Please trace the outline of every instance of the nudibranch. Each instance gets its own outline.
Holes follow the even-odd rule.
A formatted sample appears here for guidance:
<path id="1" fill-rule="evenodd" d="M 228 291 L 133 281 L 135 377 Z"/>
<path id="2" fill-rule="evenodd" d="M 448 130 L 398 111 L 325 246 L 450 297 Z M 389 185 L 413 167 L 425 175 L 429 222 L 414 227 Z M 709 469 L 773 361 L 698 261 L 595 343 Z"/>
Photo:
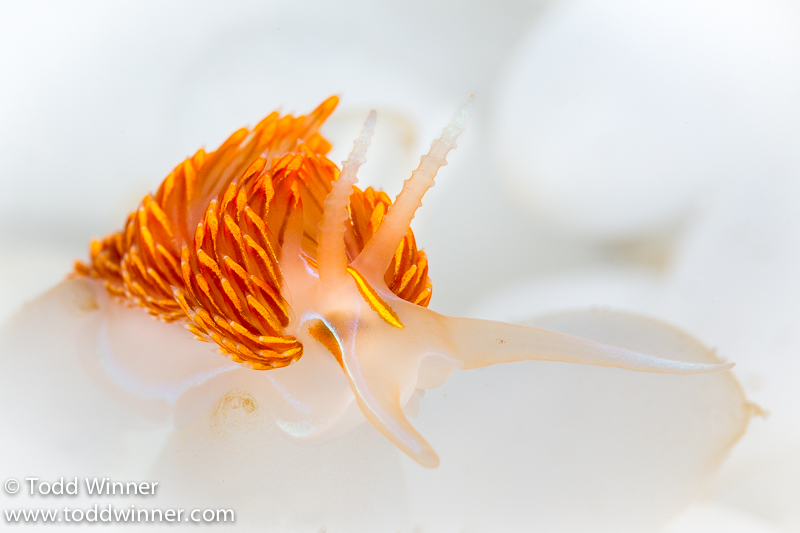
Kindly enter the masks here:
<path id="1" fill-rule="evenodd" d="M 198 340 L 212 344 L 220 354 L 218 368 L 184 386 L 179 392 L 208 383 L 227 371 L 245 372 L 286 404 L 273 414 L 277 424 L 290 436 L 311 441 L 332 438 L 366 418 L 395 445 L 424 467 L 437 467 L 439 460 L 433 449 L 409 423 L 403 410 L 417 391 L 441 386 L 453 371 L 524 360 L 560 361 L 641 371 L 682 374 L 724 371 L 733 364 L 695 364 L 658 358 L 535 327 L 440 315 L 427 308 L 432 294 L 426 254 L 418 248 L 410 224 L 420 203 L 464 128 L 474 100 L 471 94 L 408 180 L 393 203 L 384 192 L 356 187 L 358 169 L 364 162 L 377 117 L 372 111 L 341 170 L 325 156 L 332 146 L 318 131 L 339 101 L 332 96 L 307 116 L 270 114 L 253 128 L 236 131 L 214 152 L 199 151 L 172 170 L 154 195 L 145 196 L 137 210 L 129 215 L 122 230 L 91 244 L 89 263 L 76 262 L 75 273 L 101 283 L 114 305 L 145 311 L 172 328 L 188 328 Z M 115 351 L 106 339 L 102 350 Z"/>

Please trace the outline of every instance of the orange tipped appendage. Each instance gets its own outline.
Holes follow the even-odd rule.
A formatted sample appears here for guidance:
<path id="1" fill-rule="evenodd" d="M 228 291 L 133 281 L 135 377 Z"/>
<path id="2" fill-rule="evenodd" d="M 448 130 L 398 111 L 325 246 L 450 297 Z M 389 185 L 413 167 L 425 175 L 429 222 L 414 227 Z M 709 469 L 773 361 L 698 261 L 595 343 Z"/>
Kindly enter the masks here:
<path id="1" fill-rule="evenodd" d="M 155 316 L 169 322 L 184 317 L 170 287 L 180 283 L 180 261 L 182 244 L 190 240 L 211 199 L 238 177 L 257 159 L 263 155 L 271 159 L 289 153 L 304 139 L 307 148 L 321 155 L 330 150 L 330 144 L 317 133 L 318 128 L 337 106 L 338 97 L 330 97 L 307 116 L 281 116 L 276 112 L 271 113 L 252 129 L 243 128 L 235 132 L 215 152 L 207 153 L 202 149 L 176 167 L 164 180 L 155 195 L 145 197 L 138 210 L 130 215 L 123 230 L 91 244 L 91 260 L 88 264 L 76 263 L 76 274 L 102 279 L 110 293 L 142 307 Z"/>
<path id="2" fill-rule="evenodd" d="M 301 355 L 302 347 L 296 339 L 282 334 L 290 320 L 290 308 L 281 293 L 282 278 L 278 259 L 280 242 L 265 221 L 271 205 L 279 207 L 296 202 L 297 188 L 288 189 L 288 196 L 276 197 L 270 174 L 264 172 L 266 160 L 259 157 L 235 183 L 231 183 L 224 192 L 210 202 L 195 232 L 193 241 L 183 246 L 181 258 L 183 288 L 175 288 L 175 296 L 181 308 L 191 320 L 189 327 L 200 339 L 216 342 L 234 361 L 247 364 L 256 370 L 289 365 Z M 291 210 L 284 208 L 281 212 L 288 214 Z M 284 226 L 279 220 L 278 227 Z"/>
<path id="3" fill-rule="evenodd" d="M 282 367 L 297 361 L 302 354 L 302 343 L 285 331 L 293 316 L 284 285 L 282 265 L 286 253 L 304 257 L 313 265 L 317 255 L 318 227 L 324 216 L 324 201 L 340 171 L 325 155 L 332 147 L 317 131 L 339 101 L 332 96 L 306 117 L 281 116 L 273 112 L 252 129 L 235 131 L 215 152 L 200 151 L 174 168 L 154 195 L 148 195 L 128 217 L 123 230 L 91 244 L 89 263 L 76 262 L 75 274 L 97 278 L 120 302 L 141 307 L 164 321 L 181 321 L 200 339 L 218 344 L 221 351 L 232 359 L 258 370 Z M 425 254 L 417 249 L 410 229 L 385 275 L 387 285 L 398 297 L 426 307 L 431 297 Z M 376 230 L 391 203 L 386 194 L 354 188 L 344 237 L 348 263 L 356 258 Z M 299 235 L 299 246 L 293 249 L 287 242 L 293 230 Z"/>

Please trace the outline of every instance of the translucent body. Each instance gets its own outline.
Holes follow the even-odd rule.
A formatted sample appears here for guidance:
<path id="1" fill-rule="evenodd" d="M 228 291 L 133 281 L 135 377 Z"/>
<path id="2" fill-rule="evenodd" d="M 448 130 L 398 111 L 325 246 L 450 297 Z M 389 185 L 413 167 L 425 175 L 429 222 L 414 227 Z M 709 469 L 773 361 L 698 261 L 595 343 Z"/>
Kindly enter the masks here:
<path id="1" fill-rule="evenodd" d="M 723 371 L 733 364 L 690 363 L 651 357 L 627 350 L 539 328 L 462 318 L 447 317 L 401 299 L 387 287 L 384 275 L 426 191 L 433 185 L 435 176 L 465 125 L 473 100 L 471 95 L 412 175 L 363 251 L 347 266 L 342 226 L 347 218 L 347 202 L 358 165 L 362 164 L 375 118 L 372 114 L 325 202 L 320 228 L 317 262 L 304 253 L 302 217 L 289 216 L 280 255 L 281 294 L 291 308 L 291 319 L 282 334 L 295 338 L 303 345 L 303 357 L 286 367 L 256 372 L 221 359 L 215 366 L 207 357 L 185 359 L 198 368 L 169 390 L 149 385 L 124 368 L 135 367 L 145 374 L 165 376 L 159 365 L 172 364 L 174 349 L 163 355 L 164 361 L 145 368 L 137 362 L 136 330 L 129 330 L 126 320 L 112 318 L 123 311 L 110 311 L 111 321 L 98 329 L 97 348 L 104 361 L 131 361 L 108 366 L 110 378 L 132 393 L 177 403 L 176 419 L 186 423 L 209 408 L 214 401 L 238 383 L 247 383 L 258 403 L 264 405 L 277 426 L 293 438 L 309 442 L 327 441 L 346 433 L 366 417 L 391 442 L 424 467 L 436 467 L 439 462 L 437 454 L 407 420 L 403 410 L 418 389 L 440 387 L 454 370 L 476 368 L 507 362 L 527 360 L 560 361 L 652 372 L 683 374 Z M 193 346 L 183 331 L 165 326 L 162 333 L 193 352 Z M 208 351 L 198 343 L 196 351 Z M 109 311 L 117 304 L 108 300 Z M 188 341 L 176 340 L 182 334 Z M 213 394 L 199 392 L 208 388 Z"/>

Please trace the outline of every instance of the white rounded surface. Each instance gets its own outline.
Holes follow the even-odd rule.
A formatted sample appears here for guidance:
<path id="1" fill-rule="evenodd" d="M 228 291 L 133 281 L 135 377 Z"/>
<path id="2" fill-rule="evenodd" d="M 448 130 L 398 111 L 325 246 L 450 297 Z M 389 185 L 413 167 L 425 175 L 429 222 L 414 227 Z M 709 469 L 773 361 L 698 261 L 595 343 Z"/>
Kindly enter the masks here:
<path id="1" fill-rule="evenodd" d="M 494 138 L 497 161 L 510 189 L 531 211 L 578 234 L 601 239 L 624 239 L 672 230 L 690 210 L 703 192 L 724 180 L 726 184 L 774 162 L 776 157 L 790 158 L 798 137 L 799 104 L 795 96 L 800 88 L 800 44 L 796 29 L 800 19 L 796 4 L 781 1 L 739 2 L 664 0 L 638 2 L 631 0 L 581 0 L 555 3 L 520 46 L 499 85 Z"/>
<path id="2" fill-rule="evenodd" d="M 683 376 L 638 373 L 615 369 L 546 362 L 525 362 L 454 374 L 445 386 L 427 393 L 416 426 L 438 450 L 443 461 L 438 469 L 426 472 L 407 464 L 413 523 L 439 531 L 646 531 L 660 527 L 687 505 L 716 472 L 725 456 L 746 428 L 751 409 L 732 373 Z M 669 325 L 640 316 L 606 311 L 586 311 L 552 315 L 534 320 L 531 324 L 662 357 L 695 362 L 719 362 L 715 355 L 695 339 Z"/>

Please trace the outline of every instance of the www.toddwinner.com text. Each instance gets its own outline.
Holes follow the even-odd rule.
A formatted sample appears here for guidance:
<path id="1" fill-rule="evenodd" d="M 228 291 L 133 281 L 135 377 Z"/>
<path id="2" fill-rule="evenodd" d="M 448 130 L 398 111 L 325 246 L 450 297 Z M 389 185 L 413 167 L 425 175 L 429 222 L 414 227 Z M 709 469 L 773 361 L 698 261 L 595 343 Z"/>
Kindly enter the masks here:
<path id="1" fill-rule="evenodd" d="M 235 512 L 231 509 L 197 509 L 144 507 L 134 504 L 129 504 L 130 498 L 151 499 L 156 497 L 159 483 L 155 481 L 121 481 L 94 477 L 80 478 L 76 477 L 45 480 L 34 477 L 5 479 L 4 488 L 7 495 L 15 497 L 14 502 L 20 505 L 15 507 L 5 506 L 2 518 L 7 525 L 30 523 L 177 523 L 235 523 Z M 53 504 L 58 499 L 70 500 L 81 496 L 82 505 L 46 506 L 27 506 L 15 499 L 21 496 L 27 499 L 27 503 L 39 501 Z M 85 504 L 93 498 L 103 499 L 103 503 Z M 121 497 L 128 499 L 124 503 L 107 500 Z"/>

